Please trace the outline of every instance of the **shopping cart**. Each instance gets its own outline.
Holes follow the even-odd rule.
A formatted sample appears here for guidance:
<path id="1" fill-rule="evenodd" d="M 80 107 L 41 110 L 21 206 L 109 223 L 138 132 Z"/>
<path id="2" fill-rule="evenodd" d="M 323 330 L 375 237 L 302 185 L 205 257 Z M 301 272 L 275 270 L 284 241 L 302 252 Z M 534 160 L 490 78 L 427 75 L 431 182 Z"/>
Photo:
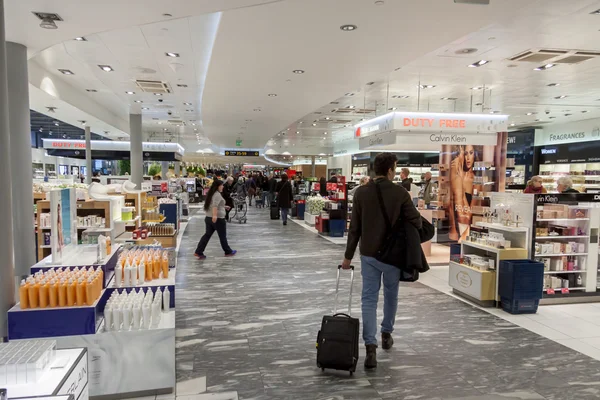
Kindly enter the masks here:
<path id="1" fill-rule="evenodd" d="M 233 197 L 234 206 L 233 211 L 234 209 L 234 214 L 230 217 L 230 221 L 236 221 L 241 224 L 247 222 L 247 216 L 248 206 L 245 198 L 237 197 Z"/>

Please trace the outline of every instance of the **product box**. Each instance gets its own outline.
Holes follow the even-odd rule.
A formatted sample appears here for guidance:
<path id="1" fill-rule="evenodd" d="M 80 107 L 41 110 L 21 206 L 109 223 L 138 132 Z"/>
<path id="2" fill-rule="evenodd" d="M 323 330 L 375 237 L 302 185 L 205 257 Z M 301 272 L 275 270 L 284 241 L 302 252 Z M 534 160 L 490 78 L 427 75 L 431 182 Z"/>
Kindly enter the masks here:
<path id="1" fill-rule="evenodd" d="M 570 213 L 569 218 L 587 218 L 588 216 L 588 211 L 587 209 L 579 208 L 574 208 L 570 210 Z"/>
<path id="2" fill-rule="evenodd" d="M 542 212 L 542 219 L 555 219 L 556 217 L 556 211 L 548 210 L 545 207 L 544 210 Z"/>

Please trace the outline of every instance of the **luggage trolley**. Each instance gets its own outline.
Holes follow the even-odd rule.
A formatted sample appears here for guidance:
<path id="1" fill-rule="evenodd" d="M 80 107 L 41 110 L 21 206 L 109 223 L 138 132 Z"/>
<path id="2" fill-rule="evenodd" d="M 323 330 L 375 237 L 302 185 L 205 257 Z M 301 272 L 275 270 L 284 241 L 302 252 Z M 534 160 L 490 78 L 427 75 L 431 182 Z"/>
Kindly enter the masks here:
<path id="1" fill-rule="evenodd" d="M 234 207 L 235 213 L 229 219 L 234 220 L 241 224 L 247 222 L 247 216 L 248 206 L 245 198 L 233 197 Z"/>

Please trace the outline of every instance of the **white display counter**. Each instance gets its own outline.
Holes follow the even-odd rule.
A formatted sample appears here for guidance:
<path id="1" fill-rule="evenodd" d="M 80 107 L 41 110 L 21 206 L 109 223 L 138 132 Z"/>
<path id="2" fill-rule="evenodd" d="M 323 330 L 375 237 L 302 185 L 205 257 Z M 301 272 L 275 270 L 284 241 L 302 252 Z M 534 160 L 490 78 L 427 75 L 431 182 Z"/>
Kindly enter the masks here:
<path id="1" fill-rule="evenodd" d="M 15 399 L 30 398 L 34 397 L 38 400 L 40 397 L 63 396 L 73 395 L 73 400 L 89 400 L 88 385 L 88 352 L 86 348 L 69 348 L 65 349 L 57 350 L 55 360 L 39 381 L 34 384 L 10 385 L 6 387 L 9 399 Z"/>

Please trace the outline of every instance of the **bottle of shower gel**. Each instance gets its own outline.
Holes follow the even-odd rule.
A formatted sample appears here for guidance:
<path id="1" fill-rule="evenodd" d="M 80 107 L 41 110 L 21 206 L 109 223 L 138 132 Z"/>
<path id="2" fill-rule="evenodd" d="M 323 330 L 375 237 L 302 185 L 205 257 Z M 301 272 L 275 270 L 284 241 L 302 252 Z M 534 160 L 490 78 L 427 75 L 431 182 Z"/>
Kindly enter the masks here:
<path id="1" fill-rule="evenodd" d="M 32 308 L 38 308 L 39 306 L 39 289 L 40 285 L 32 279 L 29 283 L 28 289 L 28 293 L 29 307 Z"/>
<path id="2" fill-rule="evenodd" d="M 136 263 L 134 263 L 131 267 L 129 273 L 130 271 L 130 282 L 131 286 L 137 286 L 137 279 L 138 271 L 137 273 L 138 267 Z"/>
<path id="3" fill-rule="evenodd" d="M 70 308 L 71 307 L 76 305 L 76 301 L 77 281 L 72 278 L 69 281 L 67 288 L 67 304 Z"/>
<path id="4" fill-rule="evenodd" d="M 29 296 L 28 289 L 29 287 L 28 283 L 24 280 L 22 280 L 20 284 L 19 291 L 19 295 L 20 307 L 21 309 L 25 309 L 29 308 Z"/>
<path id="5" fill-rule="evenodd" d="M 60 281 L 58 292 L 58 299 L 59 307 L 66 307 L 68 303 L 67 300 L 67 284 L 64 278 Z"/>
<path id="6" fill-rule="evenodd" d="M 140 285 L 144 283 L 145 281 L 145 271 L 146 269 L 144 260 L 142 259 L 139 266 L 139 283 Z"/>
<path id="7" fill-rule="evenodd" d="M 39 304 L 40 308 L 44 308 L 48 307 L 49 300 L 48 295 L 49 297 L 49 285 L 45 280 L 40 286 L 39 300 Z"/>
<path id="8" fill-rule="evenodd" d="M 58 307 L 58 293 L 59 285 L 55 280 L 50 283 L 49 290 L 49 306 L 53 308 Z"/>
<path id="9" fill-rule="evenodd" d="M 117 288 L 122 286 L 123 274 L 123 268 L 119 262 L 115 268 L 115 285 Z"/>
<path id="10" fill-rule="evenodd" d="M 80 278 L 77 284 L 76 289 L 76 300 L 77 306 L 81 306 L 85 305 L 85 301 L 86 289 L 87 285 L 85 280 L 82 278 Z"/>
<path id="11" fill-rule="evenodd" d="M 130 276 L 131 265 L 127 261 L 124 271 L 124 285 L 125 287 L 129 287 L 131 283 L 130 280 L 131 274 Z"/>
<path id="12" fill-rule="evenodd" d="M 163 303 L 163 309 L 166 313 L 167 312 L 170 310 L 170 292 L 167 286 L 165 289 L 163 293 L 163 299 L 162 297 Z"/>

